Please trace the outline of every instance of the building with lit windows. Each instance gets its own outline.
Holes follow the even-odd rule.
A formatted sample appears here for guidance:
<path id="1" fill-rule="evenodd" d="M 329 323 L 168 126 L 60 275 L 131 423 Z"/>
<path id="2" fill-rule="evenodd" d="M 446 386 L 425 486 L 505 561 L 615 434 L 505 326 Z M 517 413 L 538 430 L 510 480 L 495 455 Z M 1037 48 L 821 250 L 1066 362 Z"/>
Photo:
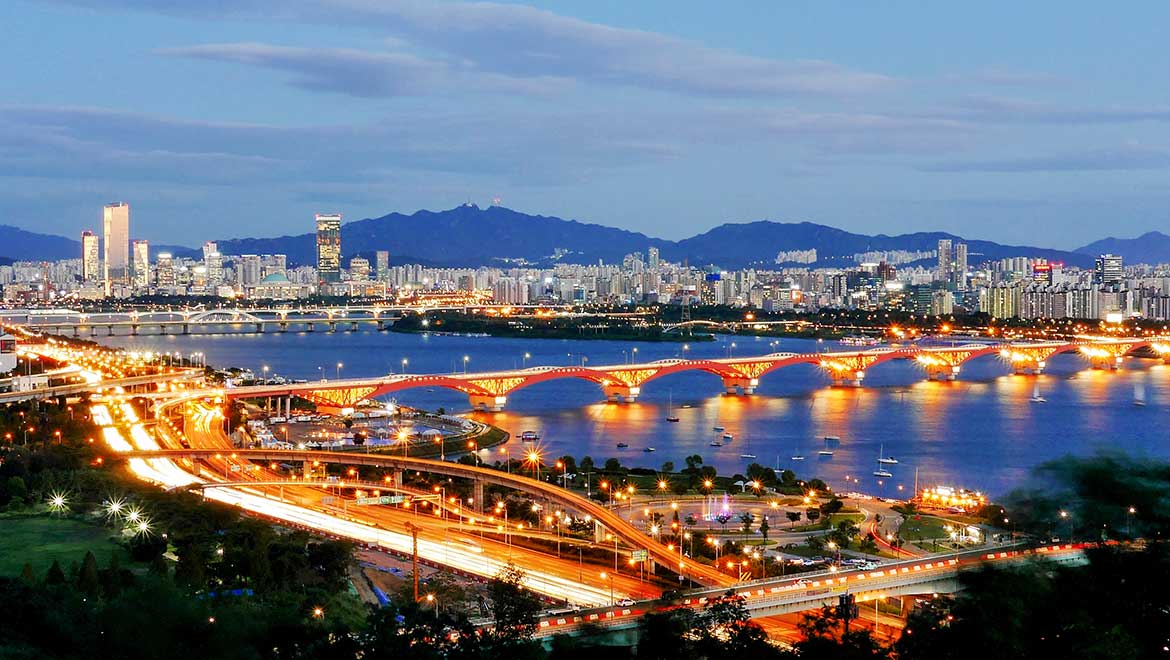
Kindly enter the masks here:
<path id="1" fill-rule="evenodd" d="M 317 274 L 319 283 L 336 283 L 341 281 L 341 214 L 316 214 L 316 220 Z"/>

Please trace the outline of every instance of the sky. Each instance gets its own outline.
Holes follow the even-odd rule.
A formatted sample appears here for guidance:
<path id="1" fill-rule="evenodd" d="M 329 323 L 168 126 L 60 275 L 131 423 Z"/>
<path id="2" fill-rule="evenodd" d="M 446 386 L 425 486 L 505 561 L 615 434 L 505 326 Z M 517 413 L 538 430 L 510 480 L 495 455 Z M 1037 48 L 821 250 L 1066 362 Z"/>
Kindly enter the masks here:
<path id="1" fill-rule="evenodd" d="M 69 236 L 100 227 L 101 205 L 118 199 L 131 202 L 133 237 L 192 246 L 209 239 L 306 233 L 316 212 L 341 212 L 346 220 L 493 201 L 521 211 L 593 222 L 678 240 L 730 221 L 811 221 L 869 234 L 944 230 L 969 238 L 1070 249 L 1101 238 L 1170 229 L 1170 2 L 1157 0 L 1104 4 L 1062 1 L 954 3 L 743 0 L 723 3 L 605 0 L 510 3 L 392 0 L 5 0 L 0 15 L 0 223 Z"/>

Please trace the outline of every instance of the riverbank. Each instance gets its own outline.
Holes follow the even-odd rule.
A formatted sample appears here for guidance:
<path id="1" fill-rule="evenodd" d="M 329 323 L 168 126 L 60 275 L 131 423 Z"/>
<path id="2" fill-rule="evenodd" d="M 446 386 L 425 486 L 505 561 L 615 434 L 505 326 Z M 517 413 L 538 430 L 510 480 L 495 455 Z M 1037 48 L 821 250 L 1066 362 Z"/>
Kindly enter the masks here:
<path id="1" fill-rule="evenodd" d="M 406 316 L 399 320 L 389 329 L 393 332 L 421 334 L 425 333 L 450 334 L 507 338 L 627 341 L 681 343 L 715 341 L 715 336 L 703 333 L 666 332 L 661 325 L 649 325 L 641 317 L 636 320 L 597 316 L 555 317 L 524 316 L 520 317 L 501 317 L 454 313 L 433 314 Z"/>

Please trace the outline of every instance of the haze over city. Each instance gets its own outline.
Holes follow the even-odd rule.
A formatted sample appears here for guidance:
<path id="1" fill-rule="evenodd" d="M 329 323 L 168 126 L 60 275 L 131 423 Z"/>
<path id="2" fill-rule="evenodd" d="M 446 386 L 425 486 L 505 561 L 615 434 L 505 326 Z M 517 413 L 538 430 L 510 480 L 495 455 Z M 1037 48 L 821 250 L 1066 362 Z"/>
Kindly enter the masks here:
<path id="1" fill-rule="evenodd" d="M 724 222 L 811 220 L 864 234 L 942 230 L 968 237 L 1070 249 L 1110 234 L 1129 237 L 1166 226 L 1170 106 L 1156 81 L 1168 79 L 1163 32 L 1170 10 L 1161 2 L 1136 2 L 1109 8 L 1054 2 L 935 6 L 901 2 L 870 6 L 753 2 L 730 6 L 608 2 L 543 4 L 302 1 L 286 3 L 28 2 L 18 0 L 7 7 L 8 36 L 0 48 L 7 89 L 0 116 L 0 211 L 19 227 L 72 236 L 93 225 L 102 203 L 133 199 L 142 239 L 195 246 L 210 238 L 300 233 L 304 217 L 335 209 L 351 219 L 500 199 L 511 208 L 601 223 L 677 240 Z"/>

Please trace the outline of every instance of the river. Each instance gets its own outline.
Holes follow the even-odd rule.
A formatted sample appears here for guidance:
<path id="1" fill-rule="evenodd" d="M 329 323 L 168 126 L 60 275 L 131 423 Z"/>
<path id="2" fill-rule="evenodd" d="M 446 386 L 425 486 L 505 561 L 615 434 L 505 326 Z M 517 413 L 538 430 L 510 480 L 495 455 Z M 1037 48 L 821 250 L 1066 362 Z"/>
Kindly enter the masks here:
<path id="1" fill-rule="evenodd" d="M 794 469 L 801 478 L 822 477 L 840 489 L 886 496 L 909 495 L 915 485 L 954 485 L 998 495 L 1026 484 L 1032 467 L 1059 456 L 1113 449 L 1137 455 L 1170 457 L 1165 428 L 1170 400 L 1170 367 L 1153 360 L 1129 359 L 1118 372 L 1092 371 L 1076 354 L 1054 356 L 1042 377 L 1012 375 L 996 357 L 985 357 L 969 362 L 956 382 L 925 382 L 922 370 L 908 361 L 886 362 L 869 371 L 863 388 L 831 388 L 819 369 L 805 365 L 782 369 L 764 376 L 754 397 L 725 396 L 717 376 L 689 371 L 649 382 L 635 404 L 605 404 L 596 385 L 579 379 L 553 380 L 511 393 L 504 413 L 473 415 L 510 431 L 515 437 L 485 461 L 526 451 L 517 438 L 522 430 L 540 431 L 543 456 L 591 455 L 598 464 L 613 456 L 628 466 L 660 467 L 667 460 L 682 468 L 686 455 L 699 454 L 723 476 L 742 471 L 753 460 L 774 467 Z M 505 369 L 539 365 L 601 365 L 679 357 L 722 357 L 840 349 L 833 341 L 731 337 L 689 344 L 514 339 L 389 333 L 369 330 L 348 333 L 226 334 L 119 337 L 100 338 L 101 343 L 133 349 L 205 354 L 208 365 L 245 367 L 293 378 L 335 378 L 341 362 L 341 377 L 377 376 L 406 369 L 414 374 Z M 394 395 L 406 405 L 457 412 L 469 410 L 465 395 L 439 388 L 401 391 Z M 872 476 L 882 453 L 899 461 L 886 467 L 894 477 L 882 479 Z M 824 435 L 842 439 L 831 457 L 820 457 Z M 718 436 L 717 425 L 735 437 L 721 447 L 709 446 Z M 1047 403 L 1030 402 L 1037 382 Z M 666 423 L 668 400 L 679 423 Z M 1138 392 L 1144 392 L 1146 406 L 1133 405 Z"/>

